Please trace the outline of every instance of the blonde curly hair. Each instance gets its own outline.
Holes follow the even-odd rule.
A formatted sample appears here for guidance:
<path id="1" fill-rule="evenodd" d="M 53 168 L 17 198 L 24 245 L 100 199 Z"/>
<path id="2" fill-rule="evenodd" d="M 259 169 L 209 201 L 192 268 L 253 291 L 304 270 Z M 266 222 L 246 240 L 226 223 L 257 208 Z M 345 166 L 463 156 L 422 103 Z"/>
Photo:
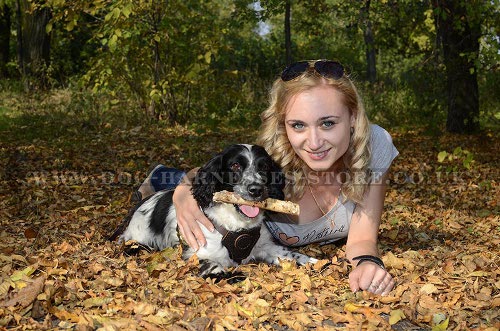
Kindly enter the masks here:
<path id="1" fill-rule="evenodd" d="M 282 168 L 286 177 L 285 195 L 286 199 L 298 201 L 304 193 L 304 188 L 307 183 L 304 171 L 306 164 L 294 151 L 287 137 L 285 126 L 285 117 L 288 104 L 293 96 L 321 85 L 328 85 L 340 92 L 344 97 L 344 102 L 351 114 L 355 116 L 355 121 L 348 149 L 343 157 L 345 179 L 343 183 L 342 190 L 344 197 L 357 203 L 361 203 L 369 183 L 370 172 L 369 168 L 370 154 L 370 125 L 360 96 L 355 86 L 349 77 L 344 74 L 340 79 L 325 78 L 315 71 L 310 64 L 309 69 L 296 78 L 285 82 L 280 78 L 275 80 L 270 91 L 269 100 L 269 106 L 261 115 L 262 122 L 257 143 L 263 146 L 271 156 Z"/>

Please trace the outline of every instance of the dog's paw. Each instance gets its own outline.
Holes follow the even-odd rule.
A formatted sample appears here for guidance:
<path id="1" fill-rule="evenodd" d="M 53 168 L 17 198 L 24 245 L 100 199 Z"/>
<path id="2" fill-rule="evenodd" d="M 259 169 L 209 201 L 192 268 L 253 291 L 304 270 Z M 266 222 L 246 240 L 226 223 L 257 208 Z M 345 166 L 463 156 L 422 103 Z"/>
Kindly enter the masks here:
<path id="1" fill-rule="evenodd" d="M 238 283 L 245 280 L 247 277 L 241 272 L 223 272 L 221 273 L 213 274 L 209 274 L 204 277 L 205 278 L 209 278 L 214 279 L 214 282 L 217 283 L 223 280 L 226 280 L 228 284 L 233 284 Z"/>
<path id="2" fill-rule="evenodd" d="M 154 250 L 147 246 L 137 242 L 133 241 L 129 241 L 125 243 L 122 244 L 124 245 L 123 252 L 126 256 L 136 256 L 141 252 L 146 251 L 144 252 L 150 253 Z"/>
<path id="3" fill-rule="evenodd" d="M 199 263 L 199 276 L 205 278 L 210 275 L 221 274 L 222 274 L 226 272 L 223 266 L 220 264 L 216 262 L 209 260 L 200 260 Z"/>
<path id="4" fill-rule="evenodd" d="M 294 252 L 292 255 L 293 257 L 297 262 L 297 264 L 302 265 L 304 265 L 308 263 L 314 264 L 318 262 L 319 260 L 315 258 L 313 258 L 303 254 Z"/>

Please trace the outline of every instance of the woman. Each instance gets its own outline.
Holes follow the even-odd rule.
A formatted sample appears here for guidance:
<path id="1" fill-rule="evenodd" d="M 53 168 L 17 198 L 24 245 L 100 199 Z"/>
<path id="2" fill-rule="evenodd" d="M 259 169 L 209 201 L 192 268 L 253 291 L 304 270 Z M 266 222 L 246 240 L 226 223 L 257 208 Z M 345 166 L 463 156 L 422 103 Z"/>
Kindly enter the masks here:
<path id="1" fill-rule="evenodd" d="M 288 66 L 274 83 L 271 91 L 269 108 L 262 113 L 262 125 L 257 143 L 265 147 L 274 160 L 282 167 L 287 179 L 285 190 L 286 199 L 299 203 L 301 212 L 297 218 L 278 213 L 265 224 L 276 239 L 284 245 L 300 246 L 315 242 L 329 243 L 347 237 L 346 256 L 355 267 L 349 275 L 350 286 L 353 291 L 366 290 L 378 294 L 387 295 L 394 286 L 394 281 L 378 256 L 377 241 L 379 227 L 385 196 L 387 174 L 391 163 L 398 153 L 389 134 L 383 129 L 375 125 L 370 125 L 357 90 L 338 62 L 321 60 L 298 62 Z M 181 234 L 192 248 L 197 249 L 206 243 L 199 224 L 214 232 L 213 225 L 200 210 L 190 192 L 189 185 L 179 185 L 175 190 L 174 199 Z"/>

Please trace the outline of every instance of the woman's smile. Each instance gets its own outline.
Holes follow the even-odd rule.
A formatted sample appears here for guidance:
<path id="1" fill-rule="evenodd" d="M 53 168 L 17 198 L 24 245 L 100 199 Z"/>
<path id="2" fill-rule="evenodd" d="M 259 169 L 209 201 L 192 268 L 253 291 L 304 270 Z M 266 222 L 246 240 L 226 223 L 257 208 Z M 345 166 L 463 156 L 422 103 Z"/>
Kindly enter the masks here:
<path id="1" fill-rule="evenodd" d="M 328 154 L 331 149 L 327 149 L 319 152 L 315 152 L 311 151 L 308 152 L 311 158 L 314 160 L 318 161 L 322 160 L 327 157 Z"/>

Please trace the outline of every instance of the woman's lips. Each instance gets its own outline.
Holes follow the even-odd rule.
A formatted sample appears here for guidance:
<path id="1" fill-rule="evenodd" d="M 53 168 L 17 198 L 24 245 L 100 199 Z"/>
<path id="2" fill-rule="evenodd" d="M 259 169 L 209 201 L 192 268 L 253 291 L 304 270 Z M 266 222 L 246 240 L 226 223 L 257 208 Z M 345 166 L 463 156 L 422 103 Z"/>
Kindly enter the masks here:
<path id="1" fill-rule="evenodd" d="M 325 158 L 328 154 L 330 150 L 330 149 L 319 152 L 309 152 L 308 150 L 308 153 L 311 159 L 316 160 L 321 160 Z"/>

